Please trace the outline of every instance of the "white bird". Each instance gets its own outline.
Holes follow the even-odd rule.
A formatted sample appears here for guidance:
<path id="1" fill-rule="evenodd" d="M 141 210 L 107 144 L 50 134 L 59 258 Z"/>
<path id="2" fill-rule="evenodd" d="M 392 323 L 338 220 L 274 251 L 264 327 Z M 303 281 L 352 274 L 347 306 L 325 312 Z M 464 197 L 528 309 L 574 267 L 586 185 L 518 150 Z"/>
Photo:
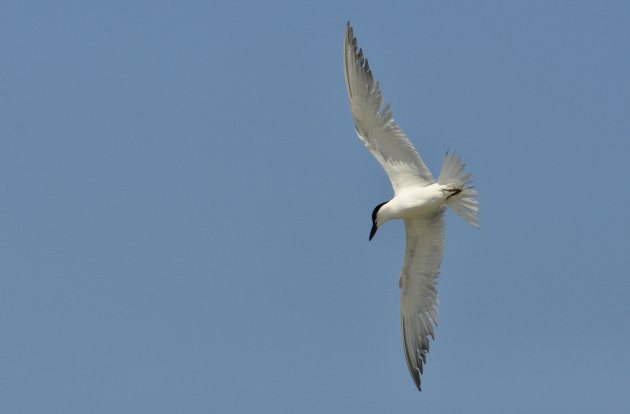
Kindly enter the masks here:
<path id="1" fill-rule="evenodd" d="M 413 145 L 394 121 L 389 104 L 384 105 L 379 83 L 374 80 L 366 58 L 358 47 L 350 22 L 346 24 L 344 47 L 344 67 L 346 84 L 356 132 L 363 143 L 381 165 L 390 179 L 394 192 L 394 198 L 376 206 L 372 214 L 372 226 L 369 237 L 370 241 L 379 227 L 389 220 L 404 219 L 406 232 L 406 252 L 400 276 L 402 340 L 408 368 L 417 388 L 421 390 L 421 376 L 429 348 L 428 336 L 434 337 L 434 327 L 438 323 L 437 309 L 438 301 L 436 287 L 444 246 L 444 213 L 447 206 L 451 208 L 468 223 L 479 228 L 477 216 L 478 210 L 477 193 L 470 185 L 472 176 L 464 171 L 464 165 L 458 157 L 447 152 L 437 182 L 420 157 Z"/>

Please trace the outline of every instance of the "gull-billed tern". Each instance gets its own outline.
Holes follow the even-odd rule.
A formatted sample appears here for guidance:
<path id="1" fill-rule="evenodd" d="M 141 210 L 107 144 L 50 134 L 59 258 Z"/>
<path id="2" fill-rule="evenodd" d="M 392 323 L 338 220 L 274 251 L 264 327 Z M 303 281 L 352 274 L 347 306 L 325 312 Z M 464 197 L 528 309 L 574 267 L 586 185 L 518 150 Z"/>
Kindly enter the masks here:
<path id="1" fill-rule="evenodd" d="M 394 121 L 389 104 L 383 105 L 383 99 L 379 84 L 374 78 L 362 50 L 357 45 L 350 22 L 346 25 L 344 45 L 344 67 L 346 84 L 356 132 L 363 143 L 381 165 L 390 179 L 394 192 L 393 199 L 376 206 L 372 214 L 372 226 L 369 236 L 371 241 L 380 226 L 389 220 L 404 219 L 406 232 L 406 251 L 400 277 L 402 340 L 408 368 L 417 388 L 421 390 L 421 376 L 429 348 L 428 336 L 434 337 L 434 327 L 438 322 L 436 285 L 444 248 L 444 212 L 448 206 L 470 224 L 478 228 L 478 210 L 477 193 L 470 185 L 472 176 L 464 170 L 464 164 L 455 154 L 447 152 L 442 165 L 439 177 L 436 181 L 405 134 Z"/>

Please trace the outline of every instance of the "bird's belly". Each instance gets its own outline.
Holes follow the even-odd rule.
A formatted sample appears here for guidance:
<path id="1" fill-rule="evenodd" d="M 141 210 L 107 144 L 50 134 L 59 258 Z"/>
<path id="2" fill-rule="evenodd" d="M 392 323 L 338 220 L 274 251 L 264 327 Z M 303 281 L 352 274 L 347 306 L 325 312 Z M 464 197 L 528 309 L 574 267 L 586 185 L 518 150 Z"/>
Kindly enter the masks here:
<path id="1" fill-rule="evenodd" d="M 406 218 L 417 217 L 433 213 L 445 204 L 445 200 L 443 192 L 433 186 L 429 186 L 418 189 L 402 193 L 394 198 L 392 209 L 395 214 L 399 218 Z"/>

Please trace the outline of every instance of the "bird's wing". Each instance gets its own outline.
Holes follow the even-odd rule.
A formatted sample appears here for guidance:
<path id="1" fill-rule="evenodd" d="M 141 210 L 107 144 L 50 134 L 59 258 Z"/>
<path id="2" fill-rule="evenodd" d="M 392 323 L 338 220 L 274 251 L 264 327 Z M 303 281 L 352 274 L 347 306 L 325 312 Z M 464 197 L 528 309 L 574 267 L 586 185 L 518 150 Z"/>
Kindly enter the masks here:
<path id="1" fill-rule="evenodd" d="M 437 311 L 438 301 L 436 286 L 443 254 L 444 242 L 444 206 L 432 216 L 409 219 L 405 219 L 406 237 L 406 252 L 400 278 L 402 338 L 408 367 L 411 375 L 416 385 L 420 391 L 421 377 L 429 348 L 428 336 L 434 337 L 434 328 L 438 321 Z"/>
<path id="2" fill-rule="evenodd" d="M 362 49 L 358 49 L 356 39 L 353 35 L 353 30 L 349 22 L 346 26 L 344 48 L 344 64 L 346 84 L 357 134 L 363 143 L 384 168 L 392 184 L 395 193 L 405 187 L 413 185 L 428 185 L 436 182 L 412 144 L 401 129 L 394 121 L 389 104 L 383 106 L 383 100 L 378 81 L 374 80 L 367 60 L 363 55 Z"/>

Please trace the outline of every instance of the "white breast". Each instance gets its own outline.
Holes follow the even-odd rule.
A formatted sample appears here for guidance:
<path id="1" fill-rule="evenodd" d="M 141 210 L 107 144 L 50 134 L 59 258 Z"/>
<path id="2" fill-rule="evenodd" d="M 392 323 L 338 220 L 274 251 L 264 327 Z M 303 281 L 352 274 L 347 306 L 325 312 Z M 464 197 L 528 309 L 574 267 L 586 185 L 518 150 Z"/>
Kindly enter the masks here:
<path id="1" fill-rule="evenodd" d="M 416 186 L 405 189 L 401 191 L 391 200 L 380 209 L 379 214 L 379 225 L 389 220 L 422 217 L 434 213 L 445 204 L 445 194 L 442 190 L 446 186 L 437 183 L 423 187 Z"/>

